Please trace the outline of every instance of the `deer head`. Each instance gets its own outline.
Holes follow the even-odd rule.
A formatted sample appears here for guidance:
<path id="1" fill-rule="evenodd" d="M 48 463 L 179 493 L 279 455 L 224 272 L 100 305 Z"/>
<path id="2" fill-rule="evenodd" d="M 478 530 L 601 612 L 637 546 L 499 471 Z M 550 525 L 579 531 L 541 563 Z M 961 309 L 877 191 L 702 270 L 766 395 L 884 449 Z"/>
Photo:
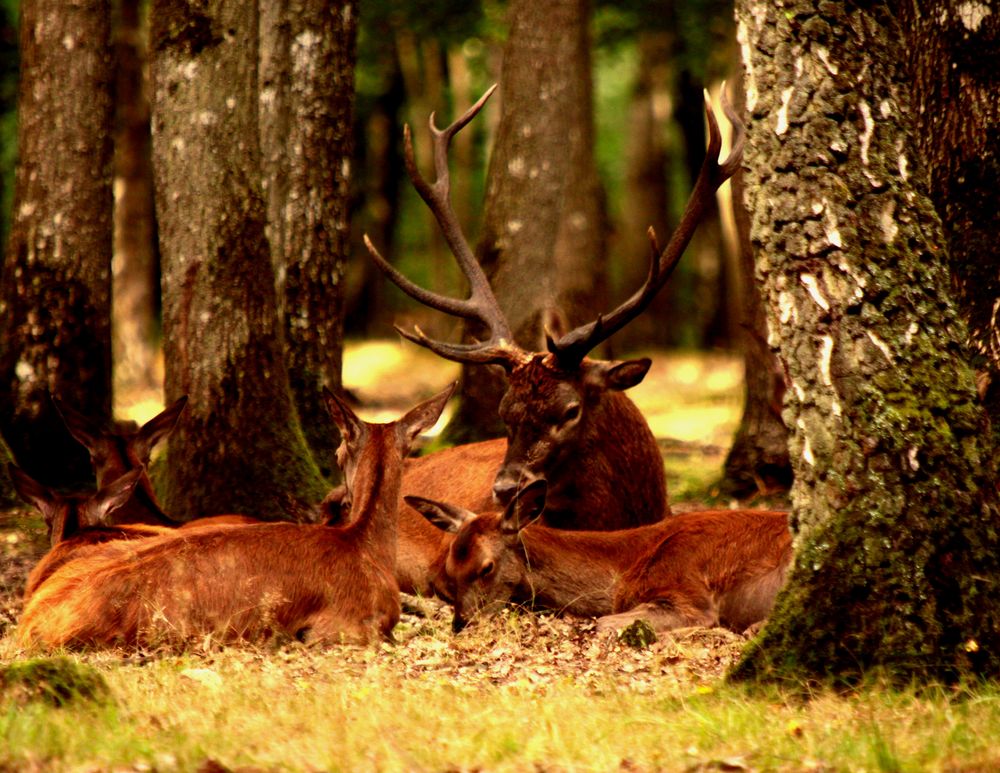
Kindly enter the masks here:
<path id="1" fill-rule="evenodd" d="M 666 493 L 660 458 L 654 440 L 642 416 L 620 392 L 640 382 L 650 366 L 650 360 L 606 361 L 587 358 L 590 352 L 642 312 L 672 273 L 715 191 L 739 167 L 745 136 L 744 127 L 724 97 L 723 108 L 734 128 L 732 150 L 724 162 L 717 161 L 722 138 L 711 106 L 706 103 L 710 145 L 682 219 L 662 250 L 650 228 L 651 255 L 647 279 L 635 293 L 615 309 L 558 337 L 548 332 L 546 352 L 530 352 L 514 342 L 508 322 L 461 229 L 449 198 L 450 185 L 447 156 L 451 138 L 471 120 L 495 91 L 494 85 L 463 115 L 445 129 L 438 129 L 431 114 L 435 181 L 429 184 L 417 169 L 408 125 L 404 130 L 406 168 L 414 186 L 437 219 L 446 240 L 470 286 L 468 299 L 451 298 L 420 288 L 386 261 L 366 236 L 365 243 L 375 263 L 402 290 L 425 306 L 483 325 L 487 340 L 459 345 L 430 339 L 417 326 L 412 332 L 396 327 L 402 336 L 452 361 L 498 365 L 507 373 L 508 387 L 499 409 L 508 430 L 508 453 L 495 479 L 494 498 L 501 506 L 511 503 L 516 492 L 536 478 L 545 477 L 549 482 L 548 512 L 571 512 L 576 502 L 571 477 L 563 468 L 567 459 L 590 453 L 618 453 L 603 446 L 629 444 L 622 452 L 625 461 L 603 466 L 630 468 L 641 475 L 658 476 L 658 483 L 636 508 L 655 508 L 659 496 L 659 516 L 665 506 Z"/>
<path id="2" fill-rule="evenodd" d="M 41 513 L 46 524 L 52 547 L 74 536 L 83 529 L 107 525 L 110 515 L 128 501 L 133 494 L 143 470 L 131 470 L 92 494 L 62 494 L 40 484 L 13 464 L 8 464 L 8 471 L 15 489 L 24 501 L 35 506 Z"/>
<path id="3" fill-rule="evenodd" d="M 541 516 L 545 506 L 547 483 L 544 478 L 536 478 L 517 491 L 503 512 L 478 515 L 461 507 L 416 496 L 405 496 L 405 501 L 439 528 L 456 535 L 450 544 L 444 568 L 447 588 L 446 598 L 454 605 L 453 631 L 461 631 L 477 614 L 494 612 L 524 592 L 528 573 L 525 554 L 520 541 L 520 531 Z"/>

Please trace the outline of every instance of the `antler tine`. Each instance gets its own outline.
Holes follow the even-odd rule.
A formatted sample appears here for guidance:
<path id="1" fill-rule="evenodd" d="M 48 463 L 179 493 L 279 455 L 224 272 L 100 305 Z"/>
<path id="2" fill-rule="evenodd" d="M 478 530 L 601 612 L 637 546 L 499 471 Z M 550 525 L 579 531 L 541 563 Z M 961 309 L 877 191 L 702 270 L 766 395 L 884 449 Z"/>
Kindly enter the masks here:
<path id="1" fill-rule="evenodd" d="M 447 313 L 469 319 L 479 319 L 478 315 L 469 306 L 467 302 L 441 295 L 425 289 L 415 284 L 388 262 L 379 252 L 370 239 L 365 233 L 363 239 L 372 259 L 388 278 L 408 295 L 423 304 Z"/>
<path id="2" fill-rule="evenodd" d="M 723 82 L 720 95 L 723 111 L 733 128 L 733 133 L 731 139 L 731 149 L 726 161 L 721 164 L 721 172 L 726 180 L 732 176 L 737 170 L 742 162 L 742 155 L 746 139 L 746 128 L 730 102 L 727 95 L 725 82 Z"/>
<path id="3" fill-rule="evenodd" d="M 433 112 L 429 120 L 429 127 L 432 134 L 435 177 L 433 184 L 429 184 L 422 176 L 416 164 L 411 134 L 408 126 L 404 127 L 404 160 L 409 175 L 414 186 L 437 219 L 445 239 L 470 285 L 470 297 L 466 300 L 448 299 L 447 303 L 440 303 L 443 298 L 431 293 L 425 297 L 434 299 L 437 305 L 421 298 L 417 299 L 439 310 L 469 318 L 479 319 L 494 333 L 494 339 L 512 339 L 509 327 L 485 275 L 465 237 L 450 201 L 450 174 L 448 166 L 448 151 L 452 137 L 474 118 L 497 88 L 495 83 L 465 113 L 443 130 L 436 127 Z"/>
<path id="4" fill-rule="evenodd" d="M 397 325 L 395 328 L 401 336 L 414 343 L 429 349 L 443 358 L 454 361 L 481 364 L 495 364 L 507 366 L 523 358 L 523 354 L 516 346 L 502 340 L 494 346 L 490 341 L 486 345 L 478 342 L 470 344 L 451 344 L 430 339 L 416 324 L 412 333 Z"/>
<path id="5" fill-rule="evenodd" d="M 726 160 L 720 164 L 718 160 L 722 137 L 706 93 L 705 107 L 709 133 L 709 139 L 705 158 L 682 217 L 663 250 L 658 249 L 655 233 L 651 228 L 648 232 L 653 252 L 647 279 L 639 290 L 613 311 L 571 331 L 555 342 L 549 341 L 549 350 L 554 353 L 564 367 L 576 366 L 592 349 L 641 313 L 665 283 L 679 261 L 716 189 L 736 171 L 740 164 L 745 136 L 744 126 L 723 94 L 723 109 L 734 128 L 733 147 Z"/>

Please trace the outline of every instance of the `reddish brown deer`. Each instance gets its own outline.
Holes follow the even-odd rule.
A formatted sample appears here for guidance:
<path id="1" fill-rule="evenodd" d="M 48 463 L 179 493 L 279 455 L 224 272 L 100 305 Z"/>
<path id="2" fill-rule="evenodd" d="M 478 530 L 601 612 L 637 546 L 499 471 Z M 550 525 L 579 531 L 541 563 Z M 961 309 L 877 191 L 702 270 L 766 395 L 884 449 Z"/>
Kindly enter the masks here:
<path id="1" fill-rule="evenodd" d="M 435 182 L 429 184 L 417 170 L 408 126 L 405 130 L 405 161 L 411 181 L 436 218 L 446 239 L 470 286 L 467 300 L 445 297 L 417 286 L 386 261 L 366 236 L 366 245 L 379 268 L 408 295 L 431 308 L 482 324 L 489 333 L 486 341 L 468 344 L 452 344 L 430 339 L 418 328 L 411 332 L 397 328 L 404 337 L 452 361 L 501 365 L 509 383 L 499 411 L 508 429 L 508 438 L 464 446 L 448 457 L 432 455 L 405 477 L 404 492 L 451 501 L 479 511 L 492 499 L 505 506 L 521 488 L 540 477 L 548 479 L 549 491 L 542 520 L 548 526 L 594 530 L 620 529 L 658 521 L 669 511 L 661 453 L 644 418 L 623 391 L 642 381 L 651 363 L 647 358 L 621 362 L 589 359 L 588 353 L 642 312 L 667 280 L 681 256 L 716 189 L 739 168 L 745 129 L 726 101 L 723 108 L 734 128 L 732 151 L 723 163 L 717 161 L 722 139 L 711 107 L 705 105 L 710 135 L 706 157 L 681 220 L 665 248 L 660 250 L 651 230 L 652 257 L 644 286 L 616 309 L 555 339 L 550 334 L 546 352 L 527 351 L 514 342 L 509 325 L 460 227 L 449 198 L 448 150 L 452 137 L 475 117 L 496 86 L 443 131 L 430 119 L 434 145 Z M 465 453 L 489 460 L 466 474 L 465 501 L 451 497 L 456 473 L 461 478 Z M 410 524 L 422 547 L 434 540 Z M 404 520 L 414 516 L 403 510 Z"/>
<path id="2" fill-rule="evenodd" d="M 176 521 L 163 510 L 147 472 L 154 447 L 172 432 L 187 402 L 187 397 L 183 396 L 140 427 L 135 428 L 125 423 L 116 423 L 113 428 L 109 428 L 80 413 L 55 397 L 53 402 L 72 436 L 88 450 L 99 488 L 105 486 L 133 470 L 140 470 L 139 481 L 128 500 L 114 509 L 114 525 L 145 524 L 174 528 L 197 528 L 212 525 L 248 523 L 258 523 L 259 519 L 245 515 L 230 514 L 210 516 L 187 522 Z"/>
<path id="3" fill-rule="evenodd" d="M 140 539 L 169 533 L 170 528 L 146 524 L 108 525 L 113 513 L 131 498 L 141 475 L 141 470 L 131 470 L 92 494 L 62 494 L 42 485 L 11 464 L 9 472 L 16 491 L 27 502 L 38 508 L 49 530 L 51 548 L 32 570 L 27 579 L 24 596 L 26 602 L 39 584 L 65 563 L 81 555 L 83 550 L 90 546 L 116 540 Z"/>
<path id="4" fill-rule="evenodd" d="M 17 644 L 27 647 L 104 646 L 165 643 L 176 644 L 213 637 L 221 643 L 283 636 L 324 644 L 389 637 L 400 612 L 398 587 L 394 578 L 395 541 L 404 457 L 415 437 L 435 422 L 453 390 L 453 386 L 389 424 L 363 423 L 345 404 L 327 391 L 327 405 L 344 441 L 336 455 L 345 473 L 350 513 L 345 527 L 275 523 L 183 530 L 144 541 L 104 545 L 92 555 L 68 563 L 41 584 L 27 604 L 16 633 Z"/>
<path id="5" fill-rule="evenodd" d="M 545 508 L 546 481 L 538 477 L 521 489 L 503 512 L 477 515 L 459 507 L 410 496 L 406 500 L 438 526 L 455 534 L 445 562 L 445 576 L 454 607 L 453 630 L 460 631 L 475 615 L 492 611 L 510 602 L 586 616 L 600 616 L 599 628 L 618 628 L 642 617 L 658 630 L 690 626 L 723 626 L 741 632 L 767 618 L 792 558 L 791 538 L 784 511 L 724 510 L 684 513 L 653 524 L 625 530 L 603 532 L 565 531 L 534 524 Z"/>

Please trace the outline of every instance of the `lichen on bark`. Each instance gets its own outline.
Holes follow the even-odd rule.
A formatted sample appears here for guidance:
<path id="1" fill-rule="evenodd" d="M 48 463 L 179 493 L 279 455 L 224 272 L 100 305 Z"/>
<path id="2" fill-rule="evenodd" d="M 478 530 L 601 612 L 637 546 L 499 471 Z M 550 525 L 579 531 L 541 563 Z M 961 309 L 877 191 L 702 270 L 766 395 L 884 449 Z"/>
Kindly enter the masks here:
<path id="1" fill-rule="evenodd" d="M 800 1 L 776 3 L 742 1 L 737 8 L 744 62 L 751 85 L 747 204 L 754 217 L 752 234 L 767 305 L 771 345 L 779 351 L 791 380 L 784 411 L 795 475 L 791 523 L 796 534 L 796 564 L 771 620 L 732 674 L 739 678 L 785 676 L 851 679 L 875 667 L 901 677 L 956 678 L 960 673 L 996 674 L 1000 665 L 1000 621 L 997 614 L 998 551 L 991 453 L 965 345 L 965 331 L 951 297 L 942 224 L 914 181 L 921 172 L 913 154 L 909 110 L 894 19 L 885 6 Z"/>

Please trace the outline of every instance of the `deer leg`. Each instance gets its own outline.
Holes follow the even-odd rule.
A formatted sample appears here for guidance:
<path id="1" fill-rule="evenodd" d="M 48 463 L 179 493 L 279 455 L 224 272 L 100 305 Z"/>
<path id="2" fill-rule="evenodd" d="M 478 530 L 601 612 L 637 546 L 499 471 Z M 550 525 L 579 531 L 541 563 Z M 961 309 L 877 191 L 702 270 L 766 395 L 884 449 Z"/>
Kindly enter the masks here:
<path id="1" fill-rule="evenodd" d="M 665 594 L 651 601 L 639 604 L 626 611 L 600 617 L 597 622 L 598 631 L 619 630 L 638 620 L 645 620 L 656 631 L 663 631 L 687 627 L 713 627 L 719 624 L 718 612 L 709 593 L 692 596 L 685 595 Z"/>

